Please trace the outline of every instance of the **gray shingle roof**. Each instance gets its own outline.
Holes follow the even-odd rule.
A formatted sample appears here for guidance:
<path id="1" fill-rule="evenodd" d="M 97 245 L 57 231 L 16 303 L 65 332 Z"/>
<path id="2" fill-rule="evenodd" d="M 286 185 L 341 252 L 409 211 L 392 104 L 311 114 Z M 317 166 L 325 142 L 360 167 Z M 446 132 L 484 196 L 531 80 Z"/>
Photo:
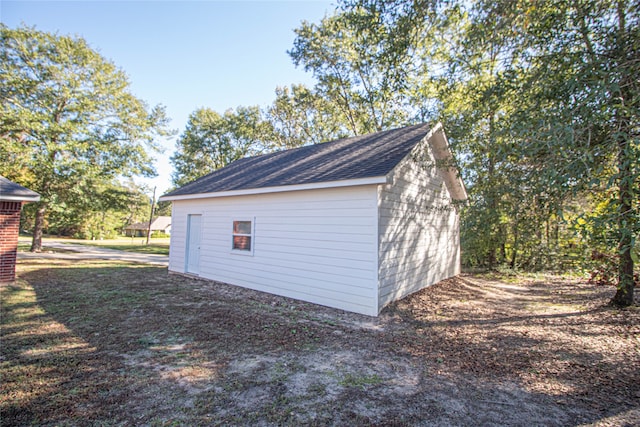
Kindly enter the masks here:
<path id="1" fill-rule="evenodd" d="M 23 201 L 37 201 L 41 198 L 39 194 L 16 183 L 0 175 L 0 200 Z"/>
<path id="2" fill-rule="evenodd" d="M 253 189 L 291 185 L 308 184 L 385 176 L 426 136 L 430 129 L 425 123 L 413 126 L 348 138 L 238 160 L 221 169 L 217 170 L 167 194 L 163 197 Z"/>

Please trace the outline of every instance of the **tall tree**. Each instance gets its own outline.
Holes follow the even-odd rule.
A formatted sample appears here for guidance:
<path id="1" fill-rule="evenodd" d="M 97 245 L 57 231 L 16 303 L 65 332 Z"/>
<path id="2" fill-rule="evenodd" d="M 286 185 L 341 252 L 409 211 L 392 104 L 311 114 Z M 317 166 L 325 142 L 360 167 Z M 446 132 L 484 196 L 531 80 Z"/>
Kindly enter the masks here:
<path id="1" fill-rule="evenodd" d="M 452 122 L 450 134 L 456 142 L 456 149 L 463 154 L 463 169 L 471 198 L 463 223 L 465 244 L 476 257 L 476 262 L 491 268 L 505 261 L 507 249 L 506 245 L 511 194 L 518 191 L 516 168 L 510 168 L 505 149 L 510 139 L 502 131 L 509 112 L 510 100 L 499 90 L 503 72 L 512 59 L 511 48 L 499 29 L 506 24 L 500 20 L 488 23 L 484 28 L 468 18 L 464 12 L 460 16 L 450 12 L 445 25 L 451 24 L 460 30 L 460 34 L 453 44 L 450 55 L 444 59 L 447 72 L 445 83 L 440 91 L 443 102 L 442 116 L 445 122 Z"/>
<path id="2" fill-rule="evenodd" d="M 274 130 L 276 148 L 292 148 L 304 145 L 321 143 L 347 136 L 349 132 L 345 124 L 340 122 L 336 106 L 327 99 L 313 90 L 303 85 L 294 85 L 290 87 L 276 87 L 276 98 L 272 105 L 266 109 L 266 118 L 271 124 Z"/>
<path id="3" fill-rule="evenodd" d="M 618 258 L 618 287 L 611 304 L 622 306 L 632 305 L 634 298 L 634 245 L 640 229 L 640 81 L 640 4 L 629 0 L 581 1 L 571 2 L 538 1 L 534 6 L 518 1 L 516 11 L 511 4 L 504 4 L 501 13 L 511 15 L 525 36 L 521 42 L 521 59 L 514 72 L 526 71 L 526 79 L 515 85 L 521 94 L 520 119 L 525 126 L 519 125 L 512 130 L 528 143 L 521 148 L 526 156 L 545 161 L 538 174 L 543 177 L 548 193 L 604 192 L 609 195 L 608 208 L 592 218 L 596 221 L 615 224 L 610 242 L 616 247 Z"/>
<path id="4" fill-rule="evenodd" d="M 63 202 L 77 188 L 92 189 L 88 182 L 107 183 L 119 176 L 145 175 L 151 177 L 154 173 L 149 152 L 158 149 L 153 140 L 155 136 L 165 134 L 167 121 L 162 107 L 148 108 L 146 104 L 131 94 L 126 74 L 92 49 L 83 39 L 52 34 L 25 27 L 12 29 L 0 24 L 0 59 L 3 65 L 0 72 L 0 170 L 5 175 L 15 178 L 41 194 L 41 201 L 37 204 L 32 246 L 31 251 L 39 251 L 48 209 Z"/>
<path id="5" fill-rule="evenodd" d="M 235 110 L 228 110 L 222 115 L 208 108 L 201 108 L 193 112 L 190 116 L 185 130 L 177 142 L 177 149 L 171 159 L 174 166 L 173 182 L 177 186 L 183 185 L 224 166 L 240 158 L 265 152 L 273 145 L 274 133 L 271 124 L 262 117 L 262 113 L 258 107 L 239 107 Z"/>
<path id="6" fill-rule="evenodd" d="M 326 17 L 318 25 L 304 21 L 296 31 L 295 45 L 289 53 L 295 64 L 311 72 L 318 79 L 315 91 L 338 108 L 340 120 L 353 136 L 390 128 L 408 122 L 407 81 L 410 72 L 415 66 L 410 44 L 401 42 L 405 39 L 395 37 L 395 33 L 380 18 L 375 9 L 367 10 L 359 6 L 349 10 Z"/>
<path id="7" fill-rule="evenodd" d="M 434 0 L 355 0 L 344 3 L 344 10 L 374 10 L 381 20 L 400 29 L 395 34 L 411 39 L 408 28 L 433 25 L 423 10 L 439 10 L 438 16 L 448 17 L 458 12 L 463 19 L 456 30 L 462 36 L 454 39 L 453 56 L 441 65 L 454 71 L 447 76 L 446 87 L 456 89 L 449 93 L 465 96 L 443 98 L 444 112 L 453 111 L 448 118 L 463 126 L 450 128 L 458 140 L 470 142 L 461 157 L 471 161 L 470 178 L 475 185 L 482 184 L 486 189 L 477 193 L 476 207 L 492 214 L 497 212 L 496 228 L 490 227 L 485 238 L 492 259 L 499 245 L 507 251 L 507 231 L 513 229 L 511 246 L 518 248 L 518 238 L 530 234 L 548 242 L 553 233 L 540 231 L 544 227 L 558 229 L 563 207 L 573 199 L 588 200 L 583 194 L 595 192 L 611 196 L 597 214 L 581 215 L 578 227 L 587 220 L 597 223 L 582 228 L 586 234 L 596 230 L 610 230 L 609 243 L 618 252 L 618 288 L 612 304 L 629 306 L 634 300 L 634 247 L 639 230 L 639 214 L 640 102 L 638 98 L 640 65 L 640 4 L 631 0 L 580 0 L 569 2 L 546 0 L 478 0 L 473 2 Z M 500 188 L 505 183 L 511 185 L 515 194 L 512 200 Z M 467 113 L 461 107 L 466 99 L 472 107 Z M 531 218 L 539 230 L 530 228 Z M 549 221 L 556 221 L 556 227 L 548 227 Z M 532 213 L 531 206 L 544 214 Z M 511 221 L 503 224 L 505 214 Z"/>
<path id="8" fill-rule="evenodd" d="M 49 230 L 58 231 L 58 234 L 71 235 L 81 238 L 95 239 L 114 238 L 128 223 L 128 219 L 136 209 L 144 211 L 142 219 L 148 215 L 149 199 L 137 186 L 127 187 L 117 183 L 99 183 L 87 184 L 93 187 L 89 190 L 81 188 L 75 191 L 77 199 L 74 203 L 64 207 L 64 211 L 52 212 L 49 218 Z M 68 219 L 68 230 L 58 228 L 64 225 L 60 219 Z"/>

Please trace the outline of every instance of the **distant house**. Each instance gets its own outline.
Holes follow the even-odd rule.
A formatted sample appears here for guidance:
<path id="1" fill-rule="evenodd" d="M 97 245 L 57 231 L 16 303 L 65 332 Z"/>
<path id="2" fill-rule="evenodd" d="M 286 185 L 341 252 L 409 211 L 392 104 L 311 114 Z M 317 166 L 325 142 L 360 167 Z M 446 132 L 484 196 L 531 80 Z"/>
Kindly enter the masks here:
<path id="1" fill-rule="evenodd" d="M 169 271 L 192 275 L 368 315 L 377 315 L 383 307 L 391 302 L 458 273 L 460 268 L 459 218 L 456 201 L 466 200 L 466 192 L 453 162 L 444 131 L 440 123 L 432 128 L 423 124 L 414 126 L 308 146 L 239 160 L 161 197 L 160 201 L 172 201 L 173 232 L 171 236 Z"/>
<path id="2" fill-rule="evenodd" d="M 161 232 L 167 234 L 171 233 L 171 216 L 157 216 L 151 223 L 151 232 Z M 125 235 L 132 237 L 142 237 L 146 236 L 149 229 L 149 221 L 136 223 L 130 225 L 125 228 Z"/>
<path id="3" fill-rule="evenodd" d="M 36 202 L 40 200 L 40 195 L 37 193 L 0 176 L 0 283 L 14 282 L 15 278 L 15 272 L 18 240 L 19 234 L 20 216 L 23 203 Z"/>

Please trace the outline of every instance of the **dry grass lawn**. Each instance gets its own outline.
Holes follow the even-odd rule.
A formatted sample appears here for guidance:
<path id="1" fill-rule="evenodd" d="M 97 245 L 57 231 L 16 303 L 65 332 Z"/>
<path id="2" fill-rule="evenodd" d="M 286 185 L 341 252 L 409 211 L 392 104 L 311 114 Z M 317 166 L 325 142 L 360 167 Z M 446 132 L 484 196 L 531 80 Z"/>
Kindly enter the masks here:
<path id="1" fill-rule="evenodd" d="M 188 425 L 332 425 L 395 426 L 408 425 L 640 425 L 640 307 L 618 310 L 604 307 L 613 290 L 557 277 L 500 279 L 486 276 L 465 276 L 438 284 L 387 307 L 377 319 L 211 282 L 170 275 L 163 268 L 109 261 L 21 260 L 17 282 L 1 289 L 0 425 L 128 425 L 163 426 Z"/>

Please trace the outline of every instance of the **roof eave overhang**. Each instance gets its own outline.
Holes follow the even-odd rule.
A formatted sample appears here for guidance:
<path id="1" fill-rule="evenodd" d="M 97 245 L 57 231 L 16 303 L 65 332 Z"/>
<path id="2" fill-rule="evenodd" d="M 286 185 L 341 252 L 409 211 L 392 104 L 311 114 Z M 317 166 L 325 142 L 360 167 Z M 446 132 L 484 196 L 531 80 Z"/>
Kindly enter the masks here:
<path id="1" fill-rule="evenodd" d="M 38 202 L 40 199 L 40 195 L 28 196 L 17 196 L 7 195 L 3 195 L 1 196 L 0 197 L 0 201 L 11 201 L 32 202 Z"/>
<path id="2" fill-rule="evenodd" d="M 331 181 L 325 182 L 279 186 L 245 189 L 205 193 L 178 195 L 160 196 L 159 201 L 175 201 L 225 197 L 264 194 L 284 192 L 299 191 L 321 189 L 346 187 L 353 186 L 386 184 L 389 182 L 387 175 L 346 180 Z"/>

